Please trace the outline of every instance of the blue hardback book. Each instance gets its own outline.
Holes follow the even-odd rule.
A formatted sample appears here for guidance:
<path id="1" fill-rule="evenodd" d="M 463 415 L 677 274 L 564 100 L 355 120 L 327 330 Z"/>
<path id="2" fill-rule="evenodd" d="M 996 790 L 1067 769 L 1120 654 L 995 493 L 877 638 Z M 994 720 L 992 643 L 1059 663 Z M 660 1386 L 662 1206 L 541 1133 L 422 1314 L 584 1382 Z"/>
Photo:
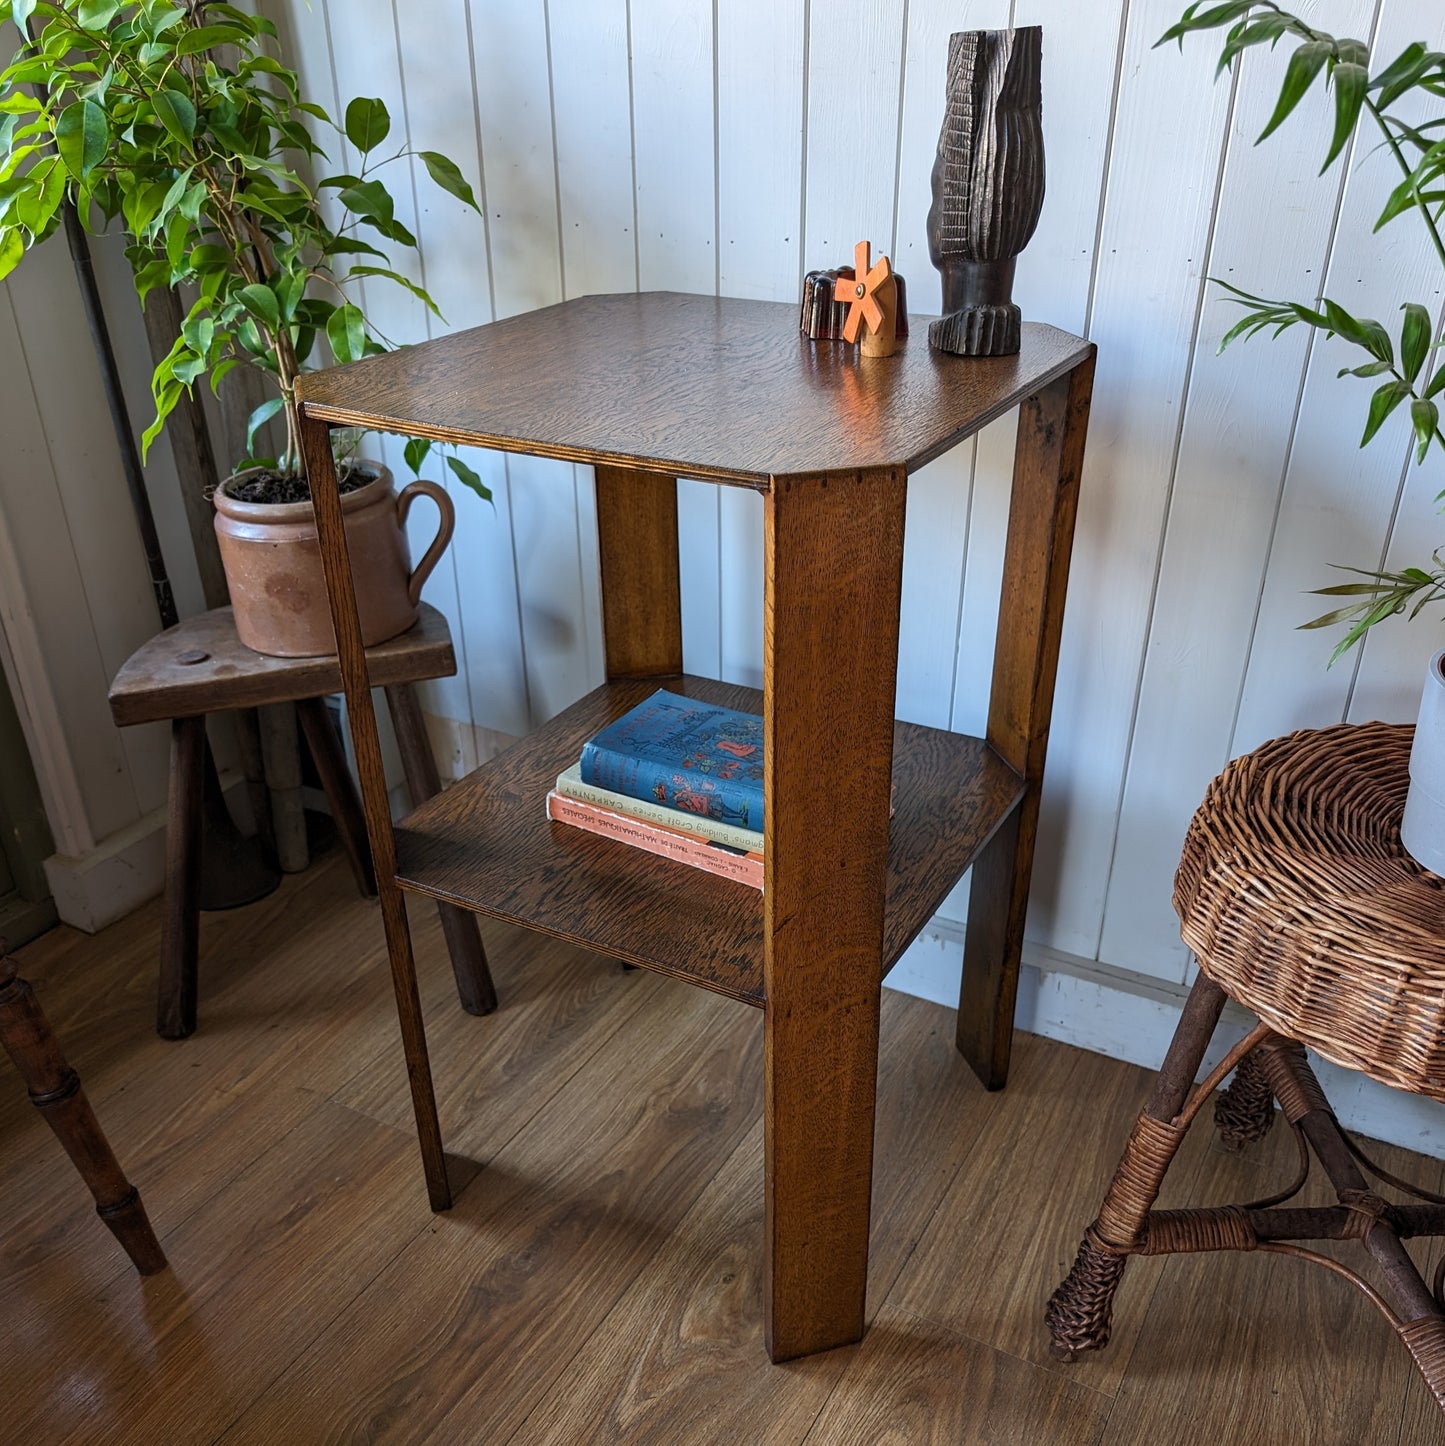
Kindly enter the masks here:
<path id="1" fill-rule="evenodd" d="M 660 690 L 586 742 L 580 760 L 582 781 L 614 792 L 757 831 L 764 827 L 763 718 Z"/>

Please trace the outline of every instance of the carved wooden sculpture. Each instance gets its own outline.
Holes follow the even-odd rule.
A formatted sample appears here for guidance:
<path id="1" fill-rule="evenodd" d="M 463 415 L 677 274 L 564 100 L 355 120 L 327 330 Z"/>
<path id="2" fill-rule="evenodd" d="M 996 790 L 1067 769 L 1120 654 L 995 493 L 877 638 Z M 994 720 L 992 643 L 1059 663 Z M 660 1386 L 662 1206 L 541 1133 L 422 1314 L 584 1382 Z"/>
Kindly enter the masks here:
<path id="1" fill-rule="evenodd" d="M 1041 27 L 1033 26 L 1007 30 L 964 31 L 950 37 L 946 110 L 932 177 L 933 201 L 926 224 L 931 258 L 943 275 L 943 316 L 929 327 L 932 346 L 965 356 L 1005 355 L 1019 352 L 1021 315 L 1010 299 L 1016 259 L 1034 232 L 1045 196 L 1040 87 Z"/>

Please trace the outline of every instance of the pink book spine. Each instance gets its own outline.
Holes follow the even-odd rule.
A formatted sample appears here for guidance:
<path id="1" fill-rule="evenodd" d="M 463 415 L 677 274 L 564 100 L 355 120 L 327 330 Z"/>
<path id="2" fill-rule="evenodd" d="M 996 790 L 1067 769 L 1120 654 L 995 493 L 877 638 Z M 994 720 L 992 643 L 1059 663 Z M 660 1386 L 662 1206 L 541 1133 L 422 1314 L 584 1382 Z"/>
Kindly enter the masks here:
<path id="1" fill-rule="evenodd" d="M 560 794 L 554 790 L 547 795 L 547 814 L 549 818 L 715 874 L 762 890 L 764 882 L 763 856 L 753 853 L 741 854 L 717 847 L 696 836 L 655 825 Z"/>

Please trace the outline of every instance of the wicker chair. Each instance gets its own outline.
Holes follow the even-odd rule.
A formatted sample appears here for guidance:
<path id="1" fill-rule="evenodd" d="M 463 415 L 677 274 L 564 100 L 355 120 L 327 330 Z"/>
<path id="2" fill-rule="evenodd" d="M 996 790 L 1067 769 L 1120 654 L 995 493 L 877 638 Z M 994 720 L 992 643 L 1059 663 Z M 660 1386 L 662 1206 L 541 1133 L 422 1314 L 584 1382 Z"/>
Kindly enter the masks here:
<path id="1" fill-rule="evenodd" d="M 1354 1282 L 1395 1328 L 1445 1413 L 1445 1261 L 1428 1287 L 1401 1242 L 1409 1237 L 1445 1234 L 1445 1201 L 1379 1170 L 1341 1129 L 1306 1059 L 1305 1048 L 1396 1087 L 1445 1101 L 1445 879 L 1426 871 L 1404 852 L 1399 837 L 1413 729 L 1376 723 L 1296 733 L 1235 761 L 1212 784 L 1189 829 L 1173 895 L 1184 939 L 1198 957 L 1200 971 L 1152 1092 L 1070 1273 L 1048 1303 L 1053 1355 L 1066 1361 L 1109 1340 L 1113 1297 L 1129 1256 L 1232 1249 L 1287 1253 L 1334 1270 Z M 1153 1210 L 1163 1178 L 1189 1126 L 1230 1071 L 1235 1078 L 1215 1103 L 1215 1122 L 1228 1143 L 1243 1144 L 1265 1135 L 1278 1105 L 1300 1141 L 1301 1171 L 1291 1187 L 1269 1200 L 1207 1209 Z M 1252 1010 L 1262 1022 L 1189 1094 L 1227 997 Z M 1297 1242 L 1324 1239 L 1360 1241 L 1380 1267 L 1381 1288 Z M 1336 1207 L 1281 1208 L 1304 1184 L 1312 1148 L 1340 1198 Z M 1375 1192 L 1366 1175 L 1413 1196 L 1418 1203 L 1395 1204 Z"/>

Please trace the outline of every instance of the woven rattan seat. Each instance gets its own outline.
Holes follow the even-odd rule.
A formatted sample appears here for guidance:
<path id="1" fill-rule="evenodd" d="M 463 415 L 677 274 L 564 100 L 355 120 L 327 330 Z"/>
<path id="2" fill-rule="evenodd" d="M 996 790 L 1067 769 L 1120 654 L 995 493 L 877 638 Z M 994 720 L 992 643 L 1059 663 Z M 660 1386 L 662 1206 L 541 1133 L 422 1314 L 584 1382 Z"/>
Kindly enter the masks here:
<path id="1" fill-rule="evenodd" d="M 1055 1356 L 1067 1360 L 1108 1343 L 1113 1299 L 1129 1255 L 1226 1250 L 1272 1250 L 1326 1266 L 1354 1281 L 1395 1328 L 1445 1413 L 1445 1321 L 1440 1280 L 1428 1288 L 1401 1242 L 1405 1238 L 1445 1234 L 1445 1200 L 1383 1173 L 1341 1129 L 1307 1060 L 1305 1048 L 1390 1085 L 1445 1101 L 1445 882 L 1406 854 L 1399 838 L 1413 729 L 1373 723 L 1297 732 L 1232 762 L 1209 788 L 1187 835 L 1173 895 L 1183 934 L 1201 968 L 1151 1095 L 1069 1275 L 1050 1300 L 1047 1315 Z M 1153 1204 L 1180 1143 L 1207 1100 L 1232 1072 L 1234 1078 L 1215 1103 L 1215 1121 L 1226 1141 L 1239 1147 L 1261 1138 L 1273 1124 L 1275 1100 L 1299 1139 L 1302 1168 L 1293 1184 L 1266 1202 L 1158 1212 Z M 1261 1021 L 1190 1094 L 1223 1006 L 1229 998 L 1255 1012 Z M 1324 1239 L 1361 1241 L 1378 1266 L 1379 1288 L 1299 1244 Z M 1280 1208 L 1304 1186 L 1312 1150 L 1337 1190 L 1338 1206 Z M 1402 1204 L 1380 1194 L 1366 1176 L 1415 1198 Z"/>
<path id="2" fill-rule="evenodd" d="M 1230 764 L 1211 786 L 1188 832 L 1173 894 L 1183 937 L 1210 978 L 1280 1033 L 1298 1040 L 1326 1058 L 1390 1085 L 1445 1100 L 1445 880 L 1420 866 L 1402 849 L 1399 832 L 1413 728 L 1373 723 L 1300 732 L 1272 742 Z"/>

